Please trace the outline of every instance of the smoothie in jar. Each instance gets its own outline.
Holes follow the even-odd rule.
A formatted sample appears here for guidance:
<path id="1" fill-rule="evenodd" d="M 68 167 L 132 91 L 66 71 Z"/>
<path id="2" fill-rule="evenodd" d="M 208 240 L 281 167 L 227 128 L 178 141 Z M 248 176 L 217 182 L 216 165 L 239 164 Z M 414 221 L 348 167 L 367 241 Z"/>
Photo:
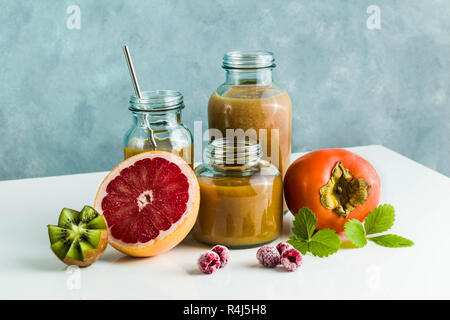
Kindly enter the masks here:
<path id="1" fill-rule="evenodd" d="M 217 139 L 210 143 L 207 149 L 207 162 L 200 165 L 195 169 L 196 175 L 199 182 L 201 199 L 198 217 L 193 229 L 193 235 L 199 241 L 210 244 L 221 244 L 233 248 L 240 248 L 256 246 L 272 241 L 280 236 L 282 228 L 282 209 L 283 204 L 282 191 L 283 187 L 280 173 L 276 167 L 261 158 L 260 146 L 255 143 L 250 143 L 239 149 L 234 147 L 232 143 L 227 145 L 227 141 L 223 139 Z M 231 150 L 230 156 L 234 159 L 229 162 L 221 161 L 226 152 Z M 242 160 L 238 165 L 236 159 Z"/>
<path id="2" fill-rule="evenodd" d="M 149 151 L 158 150 L 168 151 L 177 155 L 184 159 L 193 168 L 193 141 L 192 136 L 189 130 L 183 123 L 181 117 L 184 106 L 183 98 L 182 94 L 176 91 L 168 90 L 158 90 L 156 91 L 144 91 L 141 98 L 134 96 L 131 97 L 129 109 L 133 116 L 133 121 L 132 125 L 124 137 L 124 158 L 126 159 L 137 154 Z"/>
<path id="3" fill-rule="evenodd" d="M 291 102 L 287 92 L 266 88 L 260 88 L 253 86 L 233 86 L 228 91 L 221 95 L 216 92 L 214 92 L 209 101 L 208 108 L 208 114 L 209 128 L 215 128 L 220 130 L 225 137 L 227 129 L 241 129 L 245 132 L 249 129 L 255 129 L 258 141 L 264 150 L 263 154 L 263 158 L 271 162 L 279 169 L 283 176 L 289 166 L 290 160 L 291 138 Z M 267 131 L 259 131 L 264 128 Z"/>

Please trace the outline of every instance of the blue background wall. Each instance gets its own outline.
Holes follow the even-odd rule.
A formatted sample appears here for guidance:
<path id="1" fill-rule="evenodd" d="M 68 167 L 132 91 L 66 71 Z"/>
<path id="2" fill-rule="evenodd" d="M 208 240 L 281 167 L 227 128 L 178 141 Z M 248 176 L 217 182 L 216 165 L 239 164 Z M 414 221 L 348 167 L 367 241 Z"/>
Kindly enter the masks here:
<path id="1" fill-rule="evenodd" d="M 111 169 L 122 157 L 122 136 L 132 121 L 127 106 L 132 89 L 121 47 L 125 43 L 130 47 L 143 89 L 173 88 L 184 92 L 187 107 L 184 114 L 185 123 L 192 129 L 194 120 L 206 120 L 208 95 L 225 79 L 220 65 L 223 53 L 230 50 L 260 48 L 274 51 L 277 59 L 276 80 L 288 89 L 294 104 L 293 135 L 293 151 L 372 144 L 382 144 L 445 174 L 450 175 L 450 1 L 382 1 L 378 0 L 362 1 L 127 1 L 110 0 L 32 1 L 2 0 L 0 14 L 0 180 L 8 179 L 87 172 Z M 376 3 L 381 9 L 381 30 L 370 30 L 366 27 L 367 7 Z M 81 9 L 81 30 L 69 30 L 66 26 L 68 5 L 78 5 Z"/>

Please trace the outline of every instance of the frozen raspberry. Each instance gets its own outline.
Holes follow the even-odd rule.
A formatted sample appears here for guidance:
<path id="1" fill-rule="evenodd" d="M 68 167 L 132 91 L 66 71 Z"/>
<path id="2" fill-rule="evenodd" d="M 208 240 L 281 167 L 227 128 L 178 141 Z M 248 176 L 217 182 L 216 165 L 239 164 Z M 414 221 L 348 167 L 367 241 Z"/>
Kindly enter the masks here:
<path id="1" fill-rule="evenodd" d="M 293 247 L 293 246 L 289 244 L 284 242 L 280 242 L 276 247 L 278 251 L 280 254 L 281 255 L 284 251 L 288 249 L 292 249 Z"/>
<path id="2" fill-rule="evenodd" d="M 218 254 L 220 258 L 220 268 L 222 268 L 227 265 L 229 258 L 229 251 L 227 247 L 220 245 L 216 245 L 210 250 Z"/>
<path id="3" fill-rule="evenodd" d="M 216 271 L 220 268 L 220 258 L 218 254 L 214 252 L 210 251 L 208 251 L 200 256 L 198 260 L 198 264 L 199 270 L 206 274 L 210 274 Z"/>
<path id="4" fill-rule="evenodd" d="M 264 267 L 273 268 L 280 264 L 280 255 L 278 251 L 274 246 L 269 245 L 265 245 L 258 249 L 256 256 L 258 260 Z"/>
<path id="5" fill-rule="evenodd" d="M 302 262 L 302 257 L 301 253 L 297 250 L 293 248 L 292 249 L 288 249 L 283 252 L 281 256 L 281 263 L 284 267 L 286 269 L 289 271 L 294 271 L 301 266 Z"/>

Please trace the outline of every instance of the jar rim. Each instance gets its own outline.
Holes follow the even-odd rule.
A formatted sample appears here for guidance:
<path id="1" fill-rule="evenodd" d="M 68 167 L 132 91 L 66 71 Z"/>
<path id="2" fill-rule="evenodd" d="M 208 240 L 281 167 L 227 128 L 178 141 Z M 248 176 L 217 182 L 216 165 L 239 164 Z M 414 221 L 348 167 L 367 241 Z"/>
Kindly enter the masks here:
<path id="1" fill-rule="evenodd" d="M 261 147 L 257 141 L 252 139 L 238 139 L 232 138 L 222 138 L 211 141 L 208 145 L 206 151 L 206 156 L 209 163 L 213 165 L 228 166 L 234 167 L 232 166 L 254 165 L 261 160 L 262 154 Z"/>
<path id="2" fill-rule="evenodd" d="M 129 110 L 132 111 L 150 112 L 154 111 L 158 112 L 163 111 L 175 110 L 184 108 L 183 96 L 180 92 L 173 90 L 155 90 L 151 91 L 141 91 L 141 98 L 139 98 L 135 95 L 130 95 L 130 105 Z"/>
<path id="3" fill-rule="evenodd" d="M 272 52 L 264 50 L 245 50 L 241 51 L 231 51 L 224 54 L 222 68 L 227 69 L 251 69 L 272 68 L 276 67 L 274 55 Z"/>

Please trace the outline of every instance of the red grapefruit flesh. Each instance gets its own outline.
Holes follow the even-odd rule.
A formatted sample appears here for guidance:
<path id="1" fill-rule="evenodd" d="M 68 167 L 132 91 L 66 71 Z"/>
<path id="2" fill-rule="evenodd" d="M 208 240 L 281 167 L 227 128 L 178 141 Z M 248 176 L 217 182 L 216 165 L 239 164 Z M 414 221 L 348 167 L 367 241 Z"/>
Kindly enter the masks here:
<path id="1" fill-rule="evenodd" d="M 168 251 L 184 239 L 194 225 L 198 212 L 200 195 L 198 182 L 192 169 L 183 159 L 171 153 L 163 151 L 150 151 L 128 158 L 111 171 L 102 183 L 97 193 L 94 206 L 99 213 L 104 215 L 108 225 L 109 239 L 110 244 L 120 251 L 130 255 L 143 257 L 156 255 Z"/>

